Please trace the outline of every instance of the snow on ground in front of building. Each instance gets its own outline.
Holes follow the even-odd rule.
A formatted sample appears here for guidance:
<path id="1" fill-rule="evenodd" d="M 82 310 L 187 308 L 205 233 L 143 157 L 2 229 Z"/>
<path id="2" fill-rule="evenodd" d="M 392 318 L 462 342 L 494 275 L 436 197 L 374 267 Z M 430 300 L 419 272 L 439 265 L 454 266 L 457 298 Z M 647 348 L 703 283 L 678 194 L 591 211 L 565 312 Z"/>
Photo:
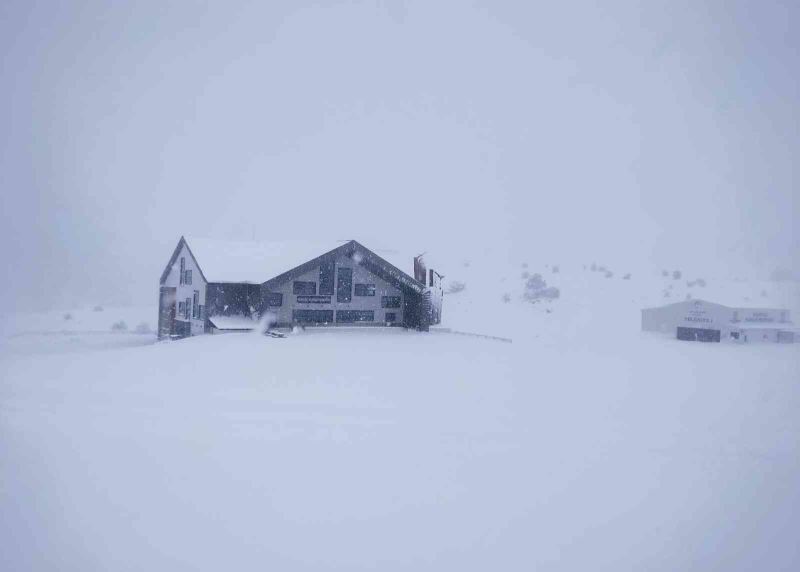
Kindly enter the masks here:
<path id="1" fill-rule="evenodd" d="M 446 277 L 466 284 L 461 293 L 445 295 L 443 328 L 514 338 L 512 343 L 440 332 L 426 334 L 395 329 L 320 329 L 274 339 L 252 334 L 227 334 L 154 344 L 154 335 L 130 333 L 142 321 L 155 328 L 156 308 L 73 311 L 67 327 L 62 312 L 5 319 L 0 367 L 0 553 L 8 570 L 357 570 L 589 570 L 791 570 L 800 560 L 795 531 L 800 527 L 800 345 L 688 343 L 640 331 L 640 308 L 660 299 L 669 282 L 656 273 L 608 278 L 576 266 L 528 268 L 562 291 L 554 303 L 523 303 L 521 269 L 475 259 Z M 738 296 L 781 297 L 797 312 L 797 284 L 717 283 L 707 276 L 705 290 L 674 281 L 670 301 L 731 289 Z M 110 332 L 112 323 L 126 321 L 129 333 Z"/>

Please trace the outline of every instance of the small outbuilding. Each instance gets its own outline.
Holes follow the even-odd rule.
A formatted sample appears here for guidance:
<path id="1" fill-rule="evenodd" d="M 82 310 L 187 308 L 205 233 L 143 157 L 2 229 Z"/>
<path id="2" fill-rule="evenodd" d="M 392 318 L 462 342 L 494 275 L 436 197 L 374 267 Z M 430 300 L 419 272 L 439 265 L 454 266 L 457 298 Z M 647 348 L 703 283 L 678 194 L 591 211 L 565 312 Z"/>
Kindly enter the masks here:
<path id="1" fill-rule="evenodd" d="M 208 333 L 251 330 L 260 322 L 265 326 L 283 328 L 296 326 L 398 326 L 427 330 L 429 326 L 440 322 L 443 294 L 440 274 L 427 266 L 423 255 L 404 256 L 394 251 L 373 251 L 354 240 L 329 243 L 293 242 L 268 243 L 223 241 L 181 237 L 161 275 L 159 295 L 159 338 L 183 337 Z"/>
<path id="2" fill-rule="evenodd" d="M 800 332 L 791 321 L 790 310 L 781 308 L 732 307 L 698 299 L 694 299 L 642 310 L 642 331 L 671 333 L 681 340 L 690 341 L 719 342 L 727 340 L 737 342 L 770 342 L 785 343 L 800 342 Z"/>

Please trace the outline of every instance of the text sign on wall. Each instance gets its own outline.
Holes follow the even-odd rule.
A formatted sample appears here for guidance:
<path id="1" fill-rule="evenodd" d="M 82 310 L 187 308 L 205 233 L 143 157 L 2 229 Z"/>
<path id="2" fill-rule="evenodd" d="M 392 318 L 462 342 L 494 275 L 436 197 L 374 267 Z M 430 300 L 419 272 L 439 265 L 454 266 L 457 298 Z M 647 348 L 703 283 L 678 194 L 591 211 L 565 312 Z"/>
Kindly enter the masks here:
<path id="1" fill-rule="evenodd" d="M 331 304 L 331 296 L 317 295 L 301 295 L 297 297 L 297 303 L 306 304 Z"/>
<path id="2" fill-rule="evenodd" d="M 690 322 L 701 323 L 710 323 L 713 321 L 707 314 L 700 301 L 696 301 L 693 305 L 693 308 L 688 311 L 688 315 L 684 316 L 684 321 Z"/>

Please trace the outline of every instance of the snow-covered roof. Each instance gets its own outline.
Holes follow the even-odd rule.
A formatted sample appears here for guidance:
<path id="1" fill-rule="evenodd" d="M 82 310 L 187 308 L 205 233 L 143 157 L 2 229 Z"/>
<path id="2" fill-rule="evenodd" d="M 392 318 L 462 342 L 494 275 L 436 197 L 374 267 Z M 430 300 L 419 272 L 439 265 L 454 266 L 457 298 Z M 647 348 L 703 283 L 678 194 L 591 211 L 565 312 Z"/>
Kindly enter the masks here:
<path id="1" fill-rule="evenodd" d="M 251 318 L 240 315 L 232 315 L 228 316 L 216 315 L 209 317 L 209 321 L 218 329 L 223 330 L 253 330 L 258 326 L 258 322 Z"/>
<path id="2" fill-rule="evenodd" d="M 346 244 L 351 241 L 346 240 L 330 241 L 278 241 L 266 242 L 244 241 L 229 241 L 190 236 L 184 237 L 207 282 L 262 283 Z M 388 248 L 372 248 L 366 244 L 362 245 L 413 278 L 413 259 L 415 255 Z"/>
<path id="3" fill-rule="evenodd" d="M 208 282 L 260 283 L 264 282 L 343 245 L 348 241 L 288 241 L 272 242 L 228 241 L 188 236 L 184 238 Z"/>

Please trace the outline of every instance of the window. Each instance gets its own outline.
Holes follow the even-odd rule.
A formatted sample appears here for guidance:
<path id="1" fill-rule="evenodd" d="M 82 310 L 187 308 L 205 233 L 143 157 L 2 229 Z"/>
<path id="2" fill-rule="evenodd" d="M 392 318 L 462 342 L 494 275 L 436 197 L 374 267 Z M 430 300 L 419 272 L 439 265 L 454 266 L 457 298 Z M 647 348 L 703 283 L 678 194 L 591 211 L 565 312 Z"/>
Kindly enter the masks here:
<path id="1" fill-rule="evenodd" d="M 190 285 L 192 284 L 192 271 L 191 269 L 185 271 L 185 276 L 184 280 L 185 284 Z"/>
<path id="2" fill-rule="evenodd" d="M 179 282 L 181 285 L 184 284 L 185 276 L 185 258 L 181 256 L 180 261 L 180 275 Z"/>
<path id="3" fill-rule="evenodd" d="M 178 316 L 184 316 L 185 312 L 185 302 L 181 301 L 179 302 L 178 303 Z"/>
<path id="4" fill-rule="evenodd" d="M 190 297 L 185 299 L 184 312 L 184 319 L 187 320 L 190 318 L 191 305 L 191 301 Z"/>
<path id="5" fill-rule="evenodd" d="M 354 292 L 355 296 L 375 296 L 376 288 L 374 284 L 361 284 L 357 283 L 354 287 Z"/>
<path id="6" fill-rule="evenodd" d="M 367 311 L 351 310 L 336 311 L 336 321 L 342 323 L 365 322 L 370 322 L 374 321 L 374 311 L 370 310 Z"/>
<path id="7" fill-rule="evenodd" d="M 432 287 L 434 286 L 434 273 L 433 269 L 430 269 L 429 272 L 429 286 Z"/>
<path id="8" fill-rule="evenodd" d="M 320 267 L 319 290 L 319 295 L 333 295 L 334 291 L 334 281 L 335 263 L 332 261 L 322 263 Z"/>
<path id="9" fill-rule="evenodd" d="M 317 324 L 332 323 L 334 318 L 334 310 L 292 310 L 292 318 L 293 322 L 303 324 Z"/>
<path id="10" fill-rule="evenodd" d="M 293 295 L 316 295 L 317 286 L 316 282 L 310 281 L 293 281 Z"/>
<path id="11" fill-rule="evenodd" d="M 193 293 L 192 308 L 192 319 L 199 319 L 199 291 L 195 290 Z"/>
<path id="12" fill-rule="evenodd" d="M 337 276 L 337 301 L 345 303 L 351 302 L 352 298 L 352 268 L 339 268 Z"/>
<path id="13" fill-rule="evenodd" d="M 283 300 L 283 293 L 267 293 L 265 302 L 268 307 L 278 307 L 282 306 Z"/>
<path id="14" fill-rule="evenodd" d="M 203 320 L 205 320 L 205 306 L 203 305 L 199 305 L 198 308 L 198 319 Z"/>
<path id="15" fill-rule="evenodd" d="M 384 308 L 401 308 L 401 296 L 382 296 L 381 301 L 381 306 Z"/>
<path id="16" fill-rule="evenodd" d="M 396 322 L 396 313 L 394 312 L 386 312 L 385 315 L 385 322 L 390 323 Z"/>

